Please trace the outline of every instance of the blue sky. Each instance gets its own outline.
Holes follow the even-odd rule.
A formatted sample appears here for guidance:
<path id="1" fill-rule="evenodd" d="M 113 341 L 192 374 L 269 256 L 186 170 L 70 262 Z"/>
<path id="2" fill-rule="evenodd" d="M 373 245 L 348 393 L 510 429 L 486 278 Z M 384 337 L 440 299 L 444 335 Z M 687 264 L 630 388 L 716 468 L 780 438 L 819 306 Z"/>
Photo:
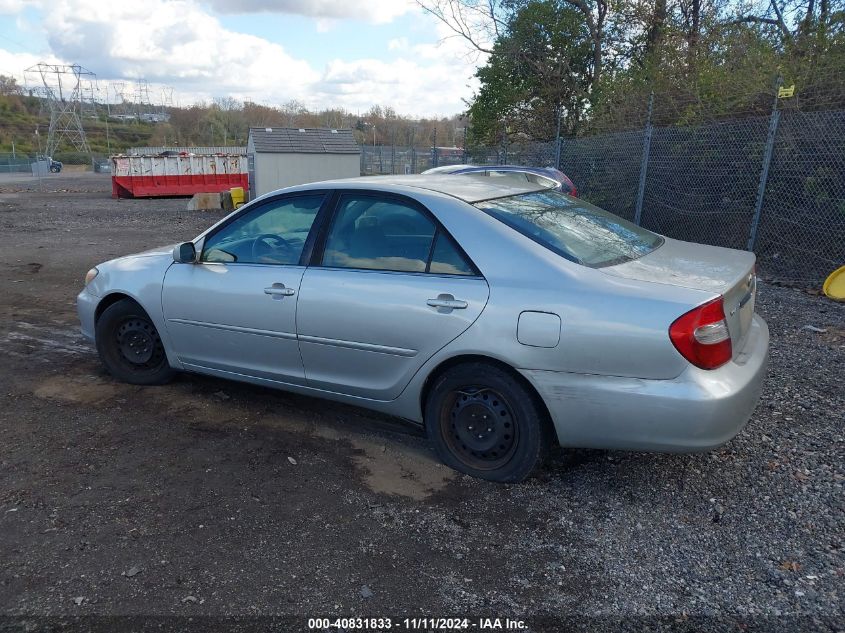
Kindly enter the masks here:
<path id="1" fill-rule="evenodd" d="M 324 65 L 340 53 L 356 58 L 369 57 L 389 61 L 392 56 L 388 42 L 405 37 L 411 44 L 423 44 L 438 40 L 434 22 L 429 19 L 420 19 L 419 15 L 404 15 L 387 24 L 379 24 L 358 20 L 332 21 L 318 28 L 318 20 L 307 16 L 272 14 L 255 15 L 245 14 L 219 16 L 231 28 L 256 35 L 283 45 L 294 55 L 308 59 L 313 64 Z"/>
<path id="2" fill-rule="evenodd" d="M 227 96 L 275 105 L 295 100 L 313 108 L 340 107 L 363 112 L 373 105 L 391 106 L 400 113 L 419 116 L 458 114 L 473 91 L 475 63 L 457 39 L 445 39 L 446 30 L 409 0 L 373 0 L 357 3 L 350 0 L 145 0 L 141 2 L 90 0 L 0 0 L 0 73 L 31 81 L 23 71 L 37 62 L 78 63 L 96 73 L 101 93 L 109 93 L 109 83 L 146 79 L 158 95 L 160 86 L 171 86 L 180 105 Z"/>

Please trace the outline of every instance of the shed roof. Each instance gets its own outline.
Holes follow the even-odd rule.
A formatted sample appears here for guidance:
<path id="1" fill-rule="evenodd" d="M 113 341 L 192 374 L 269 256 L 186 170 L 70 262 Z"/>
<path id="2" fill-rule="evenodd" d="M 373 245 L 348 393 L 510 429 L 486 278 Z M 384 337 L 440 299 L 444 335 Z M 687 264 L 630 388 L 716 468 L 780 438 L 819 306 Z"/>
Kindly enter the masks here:
<path id="1" fill-rule="evenodd" d="M 309 128 L 263 128 L 255 127 L 250 129 L 250 135 L 253 141 L 256 153 L 312 153 L 335 154 L 360 154 L 360 149 L 354 138 L 351 129 Z"/>

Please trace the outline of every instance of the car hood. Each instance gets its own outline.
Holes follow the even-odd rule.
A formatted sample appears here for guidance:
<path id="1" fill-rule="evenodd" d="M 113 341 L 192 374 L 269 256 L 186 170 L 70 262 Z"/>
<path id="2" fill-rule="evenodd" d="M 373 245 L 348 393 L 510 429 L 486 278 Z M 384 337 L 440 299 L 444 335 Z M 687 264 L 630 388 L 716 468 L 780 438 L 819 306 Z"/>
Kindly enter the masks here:
<path id="1" fill-rule="evenodd" d="M 173 245 L 171 245 L 117 258 L 96 265 L 99 273 L 87 287 L 88 291 L 97 296 L 103 296 L 111 292 L 124 292 L 136 297 L 140 288 L 151 285 L 160 285 L 166 271 L 174 262 L 172 257 Z"/>
<path id="2" fill-rule="evenodd" d="M 173 250 L 178 244 L 169 244 L 171 245 L 156 247 L 148 250 L 118 258 L 119 259 L 124 259 L 140 257 L 147 257 L 167 255 L 172 257 Z"/>
<path id="3" fill-rule="evenodd" d="M 96 265 L 101 274 L 107 271 L 129 271 L 156 268 L 163 266 L 168 266 L 173 263 L 172 255 L 175 245 L 159 247 L 138 253 L 122 256 Z"/>
<path id="4" fill-rule="evenodd" d="M 749 252 L 676 240 L 665 237 L 665 242 L 658 248 L 643 257 L 621 264 L 600 269 L 604 273 L 618 277 L 695 289 L 723 295 L 748 275 L 755 263 L 755 255 Z"/>

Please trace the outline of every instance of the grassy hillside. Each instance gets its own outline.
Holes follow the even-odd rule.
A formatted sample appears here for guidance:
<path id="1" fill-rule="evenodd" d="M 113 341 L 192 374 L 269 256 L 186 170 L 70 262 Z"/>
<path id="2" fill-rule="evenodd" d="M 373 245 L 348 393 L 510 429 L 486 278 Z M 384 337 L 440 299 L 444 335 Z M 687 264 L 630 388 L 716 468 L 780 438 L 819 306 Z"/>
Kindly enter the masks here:
<path id="1" fill-rule="evenodd" d="M 38 98 L 13 95 L 0 96 L 0 153 L 11 152 L 13 143 L 16 153 L 37 154 L 39 139 L 42 152 L 46 144 L 50 120 L 49 110 Z M 118 123 L 106 120 L 103 114 L 98 119 L 87 118 L 83 119 L 83 127 L 93 154 L 104 156 L 122 151 L 132 146 L 147 145 L 155 138 L 162 135 L 156 124 L 137 122 Z M 52 158 L 71 164 L 84 164 L 90 162 L 87 154 L 78 152 L 71 146 L 62 144 Z M 35 135 L 36 126 L 39 131 L 39 136 Z"/>

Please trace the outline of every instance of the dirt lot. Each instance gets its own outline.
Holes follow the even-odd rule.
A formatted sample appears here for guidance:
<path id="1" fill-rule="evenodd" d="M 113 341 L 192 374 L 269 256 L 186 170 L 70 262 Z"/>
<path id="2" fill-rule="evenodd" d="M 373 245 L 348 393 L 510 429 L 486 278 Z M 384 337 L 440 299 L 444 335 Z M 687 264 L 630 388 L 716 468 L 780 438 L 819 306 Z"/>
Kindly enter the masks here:
<path id="1" fill-rule="evenodd" d="M 105 259 L 194 236 L 220 214 L 185 211 L 185 199 L 112 201 L 108 176 L 63 174 L 45 179 L 43 193 L 30 178 L 0 177 L 0 352 L 0 611 L 11 628 L 47 623 L 8 616 L 144 615 L 213 616 L 492 616 L 525 618 L 532 630 L 560 630 L 559 616 L 594 631 L 669 622 L 732 630 L 757 625 L 764 630 L 842 630 L 845 626 L 845 490 L 845 305 L 785 288 L 762 286 L 759 308 L 772 329 L 772 360 L 764 397 L 747 429 L 721 450 L 694 456 L 568 450 L 532 482 L 513 486 L 493 485 L 458 475 L 437 463 L 422 436 L 411 426 L 358 409 L 204 377 L 185 375 L 169 386 L 146 389 L 117 383 L 103 372 L 91 346 L 78 334 L 74 303 L 86 270 Z M 306 629 L 301 617 L 280 631 Z"/>

